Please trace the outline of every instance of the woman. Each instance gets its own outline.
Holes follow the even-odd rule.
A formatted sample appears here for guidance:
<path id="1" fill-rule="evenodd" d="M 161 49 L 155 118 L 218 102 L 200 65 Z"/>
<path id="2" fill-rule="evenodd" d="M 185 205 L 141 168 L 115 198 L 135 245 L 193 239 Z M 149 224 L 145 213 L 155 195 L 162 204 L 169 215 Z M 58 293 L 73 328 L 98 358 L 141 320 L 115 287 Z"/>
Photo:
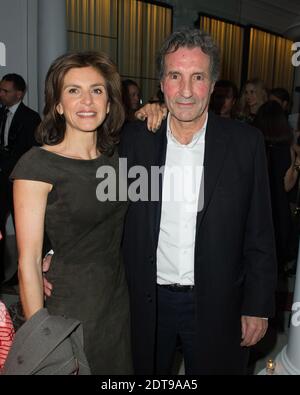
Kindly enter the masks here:
<path id="1" fill-rule="evenodd" d="M 235 108 L 238 97 L 238 90 L 234 82 L 227 80 L 220 80 L 215 83 L 214 90 L 211 96 L 209 109 L 218 115 L 225 118 L 235 118 Z"/>
<path id="2" fill-rule="evenodd" d="M 239 104 L 239 110 L 238 119 L 245 121 L 252 124 L 257 112 L 261 105 L 267 101 L 267 91 L 263 82 L 260 79 L 256 78 L 247 81 L 242 89 L 242 93 Z"/>
<path id="3" fill-rule="evenodd" d="M 264 136 L 265 141 L 270 184 L 271 200 L 275 236 L 278 267 L 279 272 L 284 272 L 284 265 L 287 261 L 289 244 L 291 231 L 291 216 L 288 197 L 287 193 L 291 188 L 296 180 L 297 174 L 295 170 L 295 155 L 292 149 L 293 136 L 284 112 L 280 104 L 274 101 L 269 101 L 262 105 L 258 111 L 254 122 L 254 126 L 261 130 Z"/>
<path id="4" fill-rule="evenodd" d="M 118 132 L 124 121 L 120 79 L 115 66 L 105 54 L 88 52 L 66 54 L 58 58 L 51 66 L 46 77 L 44 118 L 38 130 L 37 137 L 42 146 L 33 148 L 23 156 L 13 171 L 16 231 L 19 254 L 19 278 L 21 302 L 27 319 L 43 307 L 43 295 L 41 259 L 44 226 L 55 252 L 50 269 L 47 275 L 53 286 L 52 297 L 47 298 L 46 305 L 50 314 L 63 315 L 78 319 L 83 323 L 85 352 L 93 374 L 131 374 L 128 296 L 123 267 L 120 256 L 120 249 L 123 221 L 127 206 L 127 202 L 111 201 L 99 202 L 95 193 L 100 180 L 95 179 L 97 170 L 105 165 L 117 170 L 118 158 L 115 148 L 119 140 Z"/>
<path id="5" fill-rule="evenodd" d="M 138 85 L 135 81 L 130 79 L 127 79 L 122 81 L 122 93 L 123 103 L 125 111 L 125 116 L 127 121 L 132 121 L 136 120 L 135 116 L 135 112 L 141 107 L 141 104 L 140 89 Z"/>

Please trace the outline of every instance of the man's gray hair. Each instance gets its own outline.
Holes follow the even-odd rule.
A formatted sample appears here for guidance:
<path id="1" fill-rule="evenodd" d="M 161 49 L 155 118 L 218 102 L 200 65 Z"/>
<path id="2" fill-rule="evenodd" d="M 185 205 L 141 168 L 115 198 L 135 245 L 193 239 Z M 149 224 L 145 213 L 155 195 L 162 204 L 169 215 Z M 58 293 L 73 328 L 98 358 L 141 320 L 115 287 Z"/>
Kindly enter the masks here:
<path id="1" fill-rule="evenodd" d="M 196 29 L 191 29 L 186 28 L 173 32 L 170 36 L 166 38 L 162 45 L 158 54 L 157 61 L 157 66 L 159 74 L 159 78 L 161 81 L 164 75 L 165 67 L 165 56 L 170 53 L 177 51 L 179 48 L 184 47 L 191 48 L 199 47 L 204 53 L 210 57 L 210 77 L 213 82 L 217 81 L 219 76 L 220 70 L 220 53 L 219 49 L 210 35 L 203 31 Z"/>

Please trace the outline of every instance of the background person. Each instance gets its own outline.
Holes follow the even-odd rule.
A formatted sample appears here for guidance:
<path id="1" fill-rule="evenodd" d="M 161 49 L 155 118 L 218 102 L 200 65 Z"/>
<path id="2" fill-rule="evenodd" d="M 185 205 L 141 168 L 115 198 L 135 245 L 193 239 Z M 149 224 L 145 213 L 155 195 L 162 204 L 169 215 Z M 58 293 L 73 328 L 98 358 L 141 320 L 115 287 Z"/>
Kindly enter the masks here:
<path id="1" fill-rule="evenodd" d="M 3 106 L 0 110 L 0 229 L 5 239 L 5 230 L 7 218 L 11 213 L 13 218 L 13 207 L 12 184 L 9 180 L 9 176 L 15 165 L 21 156 L 33 146 L 37 144 L 34 133 L 41 120 L 39 114 L 24 104 L 23 99 L 26 92 L 26 84 L 22 76 L 14 73 L 10 73 L 3 76 L 0 82 L 0 100 Z M 0 251 L 0 283 L 4 278 L 4 250 L 5 242 L 3 242 Z M 17 278 L 12 281 L 16 282 Z"/>
<path id="2" fill-rule="evenodd" d="M 239 102 L 238 106 L 239 108 L 237 118 L 250 124 L 251 125 L 260 106 L 267 101 L 267 91 L 263 81 L 257 78 L 247 80 L 242 90 L 242 93 Z"/>
<path id="3" fill-rule="evenodd" d="M 280 273 L 284 273 L 284 267 L 288 259 L 288 250 L 292 227 L 291 216 L 289 201 L 287 192 L 295 185 L 298 173 L 295 169 L 295 158 L 292 149 L 293 135 L 288 123 L 284 110 L 278 102 L 273 100 L 265 103 L 260 107 L 254 120 L 254 124 L 263 134 L 265 141 L 268 169 L 271 198 L 272 213 L 275 235 L 278 270 Z"/>
<path id="4" fill-rule="evenodd" d="M 288 118 L 289 114 L 290 96 L 287 90 L 283 88 L 279 87 L 277 88 L 273 88 L 273 89 L 269 91 L 269 100 L 277 101 L 281 106 L 284 111 L 287 118 Z"/>
<path id="5" fill-rule="evenodd" d="M 227 118 L 235 118 L 236 105 L 238 98 L 238 90 L 236 86 L 232 81 L 226 80 L 218 80 L 215 84 L 213 93 L 212 93 L 210 101 L 209 109 L 218 115 Z"/>
<path id="6" fill-rule="evenodd" d="M 122 95 L 125 111 L 125 119 L 128 121 L 134 121 L 135 119 L 135 113 L 141 106 L 141 97 L 140 88 L 136 82 L 130 79 L 127 79 L 122 81 Z"/>

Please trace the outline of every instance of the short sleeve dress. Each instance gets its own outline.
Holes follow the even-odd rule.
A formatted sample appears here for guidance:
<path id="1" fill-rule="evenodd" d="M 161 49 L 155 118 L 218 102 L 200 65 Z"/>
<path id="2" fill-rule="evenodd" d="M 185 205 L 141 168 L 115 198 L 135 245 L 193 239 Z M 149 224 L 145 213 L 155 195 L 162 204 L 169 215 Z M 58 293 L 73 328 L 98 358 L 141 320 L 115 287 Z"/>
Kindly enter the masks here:
<path id="1" fill-rule="evenodd" d="M 45 301 L 50 314 L 61 315 L 78 319 L 82 322 L 84 333 L 84 349 L 93 374 L 128 374 L 132 373 L 128 292 L 120 250 L 124 218 L 128 203 L 118 198 L 118 157 L 117 153 L 110 157 L 103 154 L 98 158 L 90 160 L 71 159 L 46 150 L 40 147 L 33 147 L 20 159 L 11 175 L 11 179 L 22 179 L 46 182 L 54 185 L 48 196 L 45 218 L 45 228 L 55 252 L 47 277 L 53 285 L 52 296 Z M 108 186 L 114 190 L 109 192 L 117 198 L 109 201 L 98 201 L 96 190 L 105 178 L 100 169 L 108 169 L 115 171 L 115 181 Z M 101 172 L 103 178 L 97 178 Z"/>

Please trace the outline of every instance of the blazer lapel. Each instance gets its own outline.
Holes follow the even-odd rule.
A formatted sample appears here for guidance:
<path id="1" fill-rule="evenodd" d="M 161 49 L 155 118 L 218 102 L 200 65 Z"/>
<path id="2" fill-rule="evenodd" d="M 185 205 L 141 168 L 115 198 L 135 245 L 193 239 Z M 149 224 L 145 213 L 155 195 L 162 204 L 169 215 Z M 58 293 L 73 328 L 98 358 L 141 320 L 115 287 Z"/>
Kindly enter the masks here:
<path id="1" fill-rule="evenodd" d="M 214 114 L 209 113 L 208 121 L 205 139 L 204 166 L 203 174 L 199 197 L 199 202 L 198 206 L 204 208 L 198 213 L 197 220 L 197 230 L 200 226 L 210 201 L 219 176 L 221 172 L 227 149 L 228 139 L 226 133 L 218 121 L 218 119 Z M 166 131 L 167 125 L 166 121 L 165 121 L 155 137 L 157 138 L 156 150 L 157 149 L 156 165 L 164 167 L 166 159 L 167 141 Z M 160 177 L 159 184 L 159 202 L 152 202 L 154 212 L 155 224 L 154 234 L 158 237 L 155 241 L 157 246 L 160 225 L 162 198 L 162 177 Z"/>
<path id="2" fill-rule="evenodd" d="M 158 166 L 164 166 L 165 164 L 166 159 L 167 139 L 167 120 L 165 120 L 162 124 L 161 128 L 160 129 L 157 133 L 155 137 L 157 138 L 157 162 Z"/>
<path id="3" fill-rule="evenodd" d="M 197 230 L 200 226 L 207 209 L 222 169 L 227 149 L 228 139 L 225 131 L 221 126 L 215 114 L 209 113 L 207 128 L 205 138 L 204 166 L 199 198 L 198 208 L 202 211 L 199 211 L 197 219 Z"/>
<path id="4" fill-rule="evenodd" d="M 165 165 L 166 160 L 167 140 L 167 119 L 162 124 L 160 129 L 155 136 L 156 140 L 156 144 L 155 146 L 157 151 L 156 161 L 156 165 L 160 168 Z M 153 212 L 155 220 L 154 225 L 155 244 L 157 247 L 160 226 L 162 199 L 163 176 L 159 176 L 159 190 L 158 192 L 159 200 L 155 202 L 152 202 L 154 212 Z M 156 185 L 155 181 L 152 185 Z"/>

